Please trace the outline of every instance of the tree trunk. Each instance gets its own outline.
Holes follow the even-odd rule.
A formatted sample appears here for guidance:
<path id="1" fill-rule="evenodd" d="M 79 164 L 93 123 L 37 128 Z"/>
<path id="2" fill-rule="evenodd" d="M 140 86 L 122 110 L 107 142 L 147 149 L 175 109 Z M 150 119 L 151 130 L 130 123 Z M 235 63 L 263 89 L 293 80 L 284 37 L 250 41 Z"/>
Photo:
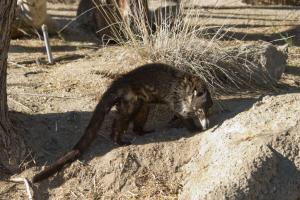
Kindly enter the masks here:
<path id="1" fill-rule="evenodd" d="M 23 156 L 22 153 L 25 146 L 23 141 L 20 136 L 18 136 L 14 130 L 12 125 L 8 117 L 7 95 L 6 88 L 7 64 L 7 59 L 8 51 L 10 40 L 11 28 L 12 22 L 14 18 L 14 12 L 16 4 L 16 0 L 1 0 L 0 3 L 0 173 L 3 169 L 7 169 L 11 171 L 15 171 L 18 167 L 18 163 Z"/>

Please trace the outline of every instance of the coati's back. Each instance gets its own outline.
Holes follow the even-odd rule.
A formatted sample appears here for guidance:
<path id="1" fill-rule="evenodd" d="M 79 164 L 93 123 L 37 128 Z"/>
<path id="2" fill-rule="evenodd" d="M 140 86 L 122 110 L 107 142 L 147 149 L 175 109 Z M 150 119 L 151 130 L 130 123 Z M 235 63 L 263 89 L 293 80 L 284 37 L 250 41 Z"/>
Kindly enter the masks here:
<path id="1" fill-rule="evenodd" d="M 133 89 L 147 86 L 151 86 L 159 90 L 158 92 L 161 94 L 166 94 L 170 92 L 173 88 L 178 86 L 183 78 L 186 74 L 186 73 L 178 69 L 165 64 L 156 63 L 154 64 L 147 64 L 140 67 L 125 74 L 119 78 L 114 81 L 111 85 L 112 88 L 121 88 L 130 85 Z"/>

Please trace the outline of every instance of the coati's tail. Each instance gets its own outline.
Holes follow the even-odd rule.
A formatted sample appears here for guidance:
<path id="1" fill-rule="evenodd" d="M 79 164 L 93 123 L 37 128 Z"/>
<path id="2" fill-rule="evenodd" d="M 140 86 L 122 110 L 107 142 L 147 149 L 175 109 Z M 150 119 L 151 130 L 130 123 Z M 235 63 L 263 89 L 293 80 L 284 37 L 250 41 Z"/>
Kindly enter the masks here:
<path id="1" fill-rule="evenodd" d="M 45 168 L 44 170 L 37 174 L 32 178 L 32 182 L 38 182 L 54 174 L 60 170 L 65 164 L 70 163 L 77 159 L 89 146 L 95 138 L 99 129 L 100 128 L 105 116 L 110 110 L 112 106 L 114 106 L 118 98 L 118 96 L 112 88 L 109 88 L 103 95 L 100 101 L 96 107 L 92 117 L 84 133 L 78 142 L 73 148 L 73 149 L 56 161 L 51 166 Z"/>
<path id="2" fill-rule="evenodd" d="M 59 159 L 53 164 L 50 166 L 46 168 L 41 172 L 35 175 L 32 180 L 33 183 L 38 182 L 50 176 L 58 171 L 66 164 L 73 161 L 79 157 L 80 155 L 80 154 L 79 150 L 72 150 L 65 155 Z"/>

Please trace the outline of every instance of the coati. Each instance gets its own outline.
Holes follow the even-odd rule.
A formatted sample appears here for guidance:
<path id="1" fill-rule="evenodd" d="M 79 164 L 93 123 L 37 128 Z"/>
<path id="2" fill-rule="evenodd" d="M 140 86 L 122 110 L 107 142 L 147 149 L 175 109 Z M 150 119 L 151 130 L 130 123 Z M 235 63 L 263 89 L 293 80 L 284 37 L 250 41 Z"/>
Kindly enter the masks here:
<path id="1" fill-rule="evenodd" d="M 100 128 L 105 116 L 115 104 L 116 108 L 116 116 L 113 122 L 111 136 L 114 143 L 121 145 L 129 145 L 131 142 L 122 140 L 122 135 L 125 134 L 130 123 L 133 123 L 133 131 L 142 136 L 149 131 L 143 129 L 146 122 L 149 110 L 149 104 L 166 104 L 190 131 L 205 129 L 208 127 L 208 110 L 213 104 L 210 93 L 205 84 L 200 78 L 194 75 L 165 64 L 155 63 L 157 64 L 147 64 L 131 71 L 114 80 L 105 92 L 97 105 L 90 121 L 83 135 L 73 149 L 44 170 L 33 177 L 32 181 L 37 182 L 46 178 L 60 170 L 65 164 L 73 161 L 79 157 L 88 147 L 96 137 L 97 132 Z"/>

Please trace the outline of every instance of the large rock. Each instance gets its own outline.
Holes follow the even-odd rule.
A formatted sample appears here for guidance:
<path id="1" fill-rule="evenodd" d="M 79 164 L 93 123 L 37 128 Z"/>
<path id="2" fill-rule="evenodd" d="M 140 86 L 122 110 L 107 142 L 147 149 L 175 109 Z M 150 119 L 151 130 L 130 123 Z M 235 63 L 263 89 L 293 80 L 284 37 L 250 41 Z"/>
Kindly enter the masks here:
<path id="1" fill-rule="evenodd" d="M 240 114 L 230 120 L 224 122 L 221 126 L 214 130 L 205 133 L 202 137 L 199 146 L 199 152 L 191 162 L 185 166 L 186 171 L 189 175 L 186 177 L 183 188 L 179 195 L 180 199 L 271 199 L 300 199 L 300 156 L 299 152 L 300 144 L 300 94 L 287 94 L 289 95 L 271 96 L 267 96 L 261 101 L 255 104 L 250 110 Z"/>
<path id="2" fill-rule="evenodd" d="M 226 69 L 226 72 L 221 71 L 217 71 L 220 80 L 231 80 L 233 76 L 235 80 L 240 80 L 235 82 L 242 87 L 246 85 L 259 86 L 265 87 L 274 85 L 281 77 L 286 68 L 287 61 L 288 55 L 288 45 L 276 46 L 270 43 L 266 42 L 259 42 L 251 44 L 246 44 L 230 47 L 221 52 L 210 52 L 211 56 L 204 57 L 208 63 L 213 63 L 217 66 L 221 67 L 222 70 Z M 216 59 L 218 54 L 220 59 Z"/>

